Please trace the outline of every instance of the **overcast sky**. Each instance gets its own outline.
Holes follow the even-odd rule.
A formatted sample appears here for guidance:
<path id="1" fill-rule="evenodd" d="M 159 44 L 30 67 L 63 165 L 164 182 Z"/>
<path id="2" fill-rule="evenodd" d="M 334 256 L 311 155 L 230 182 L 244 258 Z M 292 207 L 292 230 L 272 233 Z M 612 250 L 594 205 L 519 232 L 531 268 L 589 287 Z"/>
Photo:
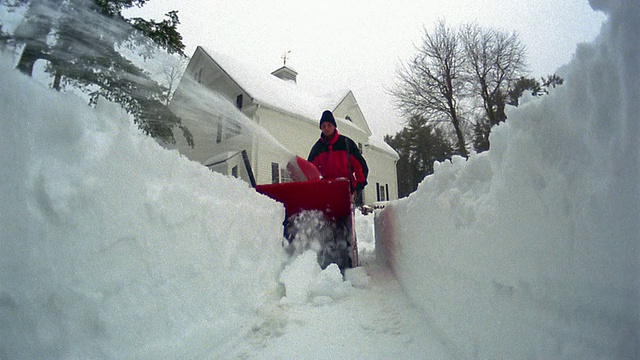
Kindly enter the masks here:
<path id="1" fill-rule="evenodd" d="M 158 20 L 168 11 L 177 10 L 181 21 L 179 28 L 190 57 L 198 44 L 216 50 L 269 73 L 283 65 L 282 55 L 290 50 L 287 63 L 298 72 L 298 85 L 313 93 L 322 94 L 345 88 L 352 90 L 375 135 L 395 134 L 400 129 L 402 120 L 393 106 L 392 99 L 387 90 L 393 87 L 396 69 L 399 63 L 410 58 L 415 52 L 414 45 L 421 42 L 424 26 L 431 31 L 438 20 L 443 19 L 450 25 L 472 22 L 509 31 L 516 31 L 527 48 L 531 76 L 538 77 L 554 73 L 556 69 L 570 60 L 578 43 L 589 42 L 596 37 L 605 18 L 602 13 L 593 11 L 586 0 L 448 0 L 414 1 L 343 0 L 339 1 L 262 0 L 152 0 L 135 15 Z"/>

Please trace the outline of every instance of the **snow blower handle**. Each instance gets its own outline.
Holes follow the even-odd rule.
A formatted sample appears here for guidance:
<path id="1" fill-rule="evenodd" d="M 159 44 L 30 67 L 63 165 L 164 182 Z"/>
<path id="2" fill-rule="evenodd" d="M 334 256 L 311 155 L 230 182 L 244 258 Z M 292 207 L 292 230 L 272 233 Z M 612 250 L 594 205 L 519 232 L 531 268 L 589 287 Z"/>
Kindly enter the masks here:
<path id="1" fill-rule="evenodd" d="M 352 196 L 352 203 L 353 201 L 353 195 L 355 192 L 354 179 L 353 170 L 351 162 L 351 158 L 350 156 L 351 154 L 349 148 L 349 143 L 346 138 L 344 138 L 347 157 L 347 161 L 349 173 L 349 179 L 350 189 Z"/>
<path id="2" fill-rule="evenodd" d="M 248 174 L 251 186 L 254 188 L 256 187 L 256 182 L 252 169 L 248 156 L 247 152 L 246 150 L 242 150 L 241 154 L 242 154 L 243 161 Z"/>

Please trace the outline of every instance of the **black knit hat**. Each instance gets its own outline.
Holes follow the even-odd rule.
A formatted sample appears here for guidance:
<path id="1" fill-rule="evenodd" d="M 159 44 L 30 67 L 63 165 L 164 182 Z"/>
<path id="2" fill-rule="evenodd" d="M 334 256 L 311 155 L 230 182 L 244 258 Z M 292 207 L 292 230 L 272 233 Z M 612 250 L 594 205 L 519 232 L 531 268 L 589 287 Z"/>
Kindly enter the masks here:
<path id="1" fill-rule="evenodd" d="M 328 122 L 332 124 L 336 127 L 337 127 L 337 125 L 334 117 L 331 111 L 327 110 L 325 110 L 322 115 L 319 124 L 320 128 L 322 127 L 322 123 L 324 122 Z"/>

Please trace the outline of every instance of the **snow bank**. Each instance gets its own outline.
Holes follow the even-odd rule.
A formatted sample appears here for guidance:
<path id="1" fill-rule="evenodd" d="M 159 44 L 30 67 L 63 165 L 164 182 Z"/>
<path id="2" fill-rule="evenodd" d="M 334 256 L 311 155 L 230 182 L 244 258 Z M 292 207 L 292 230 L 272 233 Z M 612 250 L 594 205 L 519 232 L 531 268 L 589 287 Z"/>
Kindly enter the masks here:
<path id="1" fill-rule="evenodd" d="M 377 250 L 390 264 L 409 295 L 441 331 L 442 340 L 456 358 L 543 358 L 568 359 L 637 358 L 640 353 L 639 293 L 640 151 L 637 142 L 640 137 L 640 61 L 638 41 L 640 10 L 637 2 L 611 1 L 598 5 L 613 11 L 596 44 L 579 46 L 572 62 L 560 71 L 567 82 L 548 96 L 510 112 L 507 123 L 494 129 L 491 135 L 491 150 L 466 161 L 459 158 L 437 165 L 434 176 L 429 176 L 410 197 L 391 204 L 376 217 Z"/>
<path id="2" fill-rule="evenodd" d="M 56 93 L 11 69 L 11 61 L 3 56 L 0 62 L 0 107 L 2 111 L 0 153 L 0 194 L 0 358 L 164 358 L 199 357 L 207 351 L 203 343 L 215 349 L 230 337 L 240 333 L 241 319 L 265 302 L 276 301 L 282 295 L 278 278 L 284 262 L 282 247 L 283 206 L 251 190 L 246 183 L 214 173 L 179 156 L 178 152 L 163 150 L 152 140 L 131 127 L 129 118 L 115 106 L 94 110 L 73 95 Z"/>

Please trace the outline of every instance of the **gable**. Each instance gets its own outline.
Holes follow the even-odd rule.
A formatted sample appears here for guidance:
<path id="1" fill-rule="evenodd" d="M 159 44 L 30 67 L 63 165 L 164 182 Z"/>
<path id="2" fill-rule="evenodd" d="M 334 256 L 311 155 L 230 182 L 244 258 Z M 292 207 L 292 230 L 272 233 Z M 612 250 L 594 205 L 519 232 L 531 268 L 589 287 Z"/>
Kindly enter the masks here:
<path id="1" fill-rule="evenodd" d="M 351 91 L 347 91 L 349 92 L 344 97 L 333 110 L 334 116 L 345 119 L 350 122 L 358 128 L 365 132 L 369 137 L 372 133 L 359 106 L 355 97 Z"/>
<path id="2" fill-rule="evenodd" d="M 252 101 L 252 96 L 232 77 L 205 51 L 202 48 L 198 47 L 191 58 L 174 96 L 179 98 L 181 95 L 181 91 L 189 91 L 188 83 L 193 82 L 198 83 L 205 87 L 214 91 L 228 98 L 233 104 L 240 95 L 249 101 Z"/>
<path id="3" fill-rule="evenodd" d="M 245 94 L 251 102 L 316 122 L 323 110 L 332 110 L 337 118 L 350 118 L 353 125 L 370 136 L 371 132 L 353 94 L 350 90 L 344 90 L 321 96 L 309 93 L 298 87 L 294 81 L 284 80 L 266 72 L 262 72 L 241 62 L 211 50 L 198 46 L 187 68 L 190 75 L 196 75 L 200 68 L 204 68 L 202 84 L 209 88 L 222 92 L 235 102 L 235 97 L 240 93 Z M 286 66 L 273 72 L 290 71 L 296 72 Z"/>

